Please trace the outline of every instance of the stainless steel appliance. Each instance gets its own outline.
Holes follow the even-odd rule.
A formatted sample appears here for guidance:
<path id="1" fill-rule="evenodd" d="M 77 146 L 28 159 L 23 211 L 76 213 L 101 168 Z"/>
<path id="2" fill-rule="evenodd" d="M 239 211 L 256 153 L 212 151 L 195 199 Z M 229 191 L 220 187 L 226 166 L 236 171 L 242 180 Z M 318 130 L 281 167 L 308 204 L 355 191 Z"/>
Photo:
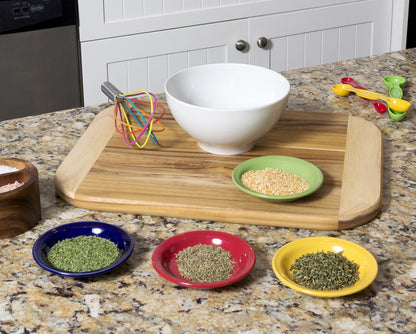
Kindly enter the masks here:
<path id="1" fill-rule="evenodd" d="M 0 0 L 0 120 L 38 114 L 82 106 L 80 71 L 79 42 L 77 26 L 77 0 L 32 0 L 28 1 L 6 0 Z"/>

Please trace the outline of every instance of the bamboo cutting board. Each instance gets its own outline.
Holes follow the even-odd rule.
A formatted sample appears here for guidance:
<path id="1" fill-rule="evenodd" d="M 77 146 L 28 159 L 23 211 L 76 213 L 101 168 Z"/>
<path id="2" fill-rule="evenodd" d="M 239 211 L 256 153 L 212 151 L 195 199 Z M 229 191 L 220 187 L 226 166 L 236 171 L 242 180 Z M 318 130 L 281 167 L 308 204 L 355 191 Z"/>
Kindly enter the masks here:
<path id="1" fill-rule="evenodd" d="M 63 199 L 76 206 L 95 210 L 240 223 L 325 230 L 334 230 L 350 228 L 363 224 L 374 218 L 381 211 L 382 193 L 382 170 L 383 148 L 381 131 L 373 124 L 358 117 L 338 114 L 295 111 L 286 111 L 277 124 L 265 137 L 260 140 L 252 151 L 236 156 L 222 156 L 210 154 L 200 149 L 196 142 L 181 129 L 168 111 L 161 121 L 167 130 L 157 134 L 160 147 L 150 142 L 141 150 L 125 144 L 122 137 L 114 130 L 113 107 L 109 107 L 98 114 L 81 138 L 59 167 L 55 176 L 56 191 Z M 324 176 L 324 183 L 318 191 L 307 197 L 291 203 L 274 203 L 252 197 L 236 188 L 231 179 L 232 170 L 242 161 L 263 155 L 287 155 L 307 160 L 320 168 Z"/>

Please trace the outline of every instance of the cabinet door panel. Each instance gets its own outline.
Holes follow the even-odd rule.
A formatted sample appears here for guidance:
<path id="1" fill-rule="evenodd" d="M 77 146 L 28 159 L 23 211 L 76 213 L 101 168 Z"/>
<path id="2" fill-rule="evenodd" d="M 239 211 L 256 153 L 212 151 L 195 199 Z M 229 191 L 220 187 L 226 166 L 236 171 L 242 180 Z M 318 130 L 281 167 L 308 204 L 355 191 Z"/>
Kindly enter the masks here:
<path id="1" fill-rule="evenodd" d="M 162 14 L 163 12 L 163 1 L 161 0 L 153 0 L 149 1 L 144 1 L 144 6 L 143 4 L 144 10 L 143 12 L 145 16 L 149 16 L 153 15 Z"/>
<path id="2" fill-rule="evenodd" d="M 304 34 L 294 34 L 296 35 L 289 36 L 287 39 L 287 46 L 288 54 L 287 63 L 289 68 L 298 68 L 303 67 L 304 63 L 304 59 L 305 55 L 304 56 L 305 48 L 304 43 L 305 41 Z M 276 49 L 272 49 L 276 51 L 278 50 Z"/>
<path id="3" fill-rule="evenodd" d="M 188 67 L 188 52 L 176 52 L 178 53 L 169 54 L 167 60 L 168 64 L 169 74 L 170 75 L 184 69 Z"/>
<path id="4" fill-rule="evenodd" d="M 168 70 L 167 55 L 158 55 L 160 56 L 149 57 L 148 62 L 148 86 L 144 89 L 156 93 L 163 92 L 163 85 L 168 76 Z M 129 87 L 127 91 L 131 91 L 137 89 L 142 89 L 144 88 L 136 87 L 138 88 Z M 140 75 L 141 73 L 136 74 Z"/>
<path id="5" fill-rule="evenodd" d="M 318 48 L 317 45 L 320 45 L 322 40 L 322 32 L 318 31 L 314 31 L 305 34 L 305 36 L 304 53 L 308 56 L 304 58 L 304 66 L 313 66 L 317 65 L 321 63 L 321 48 Z"/>
<path id="6" fill-rule="evenodd" d="M 164 2 L 164 12 L 167 13 L 175 12 L 184 10 L 183 9 L 183 7 L 182 0 L 169 0 Z"/>
<path id="7" fill-rule="evenodd" d="M 108 80 L 125 93 L 135 90 L 147 90 L 153 93 L 162 93 L 164 82 L 169 76 L 182 69 L 192 66 L 209 63 L 226 62 L 248 63 L 248 53 L 237 51 L 234 46 L 235 41 L 239 39 L 248 39 L 248 27 L 247 20 L 240 20 L 221 23 L 165 31 L 82 43 L 81 52 L 83 68 L 84 94 L 84 103 L 88 105 L 106 102 L 106 97 L 100 92 L 100 87 L 103 82 Z"/>
<path id="8" fill-rule="evenodd" d="M 321 56 L 322 62 L 323 64 L 337 61 L 338 57 L 339 43 L 339 28 L 333 28 L 331 29 L 326 29 L 322 31 L 322 52 Z"/>
<path id="9" fill-rule="evenodd" d="M 196 66 L 205 64 L 209 63 L 207 61 L 207 50 L 209 49 L 200 49 L 196 50 L 192 50 L 188 52 L 188 67 Z M 224 55 L 224 59 L 223 62 L 225 62 L 225 52 L 222 54 Z"/>
<path id="10" fill-rule="evenodd" d="M 372 34 L 371 23 L 364 23 L 357 26 L 356 37 L 357 35 L 356 46 L 356 57 L 363 57 L 371 54 L 372 38 Z"/>
<path id="11" fill-rule="evenodd" d="M 392 0 L 369 0 L 353 3 L 336 5 L 295 12 L 278 14 L 255 18 L 249 20 L 250 30 L 250 43 L 252 47 L 250 53 L 250 63 L 272 68 L 277 71 L 287 70 L 381 53 L 390 51 L 391 25 L 391 16 Z M 270 42 L 268 47 L 264 49 L 257 47 L 256 40 L 260 37 L 267 37 Z"/>
<path id="12" fill-rule="evenodd" d="M 333 5 L 343 3 L 358 2 L 362 0 L 292 0 L 288 1 L 282 0 L 78 0 L 79 24 L 80 41 L 83 42 L 106 38 L 110 38 L 190 26 L 242 19 L 274 13 L 281 13 Z"/>
<path id="13" fill-rule="evenodd" d="M 127 87 L 123 82 L 123 80 L 127 72 L 128 64 L 126 63 L 118 62 L 116 63 L 108 64 L 107 73 L 108 77 L 111 77 L 113 81 L 121 83 L 118 87 L 123 93 Z M 97 93 L 97 87 L 99 92 L 100 85 L 96 87 L 94 87 L 94 93 Z"/>
<path id="14" fill-rule="evenodd" d="M 119 63 L 128 65 L 124 67 L 124 71 L 120 77 L 118 78 L 111 73 L 108 74 L 108 78 L 118 83 L 119 89 L 125 92 L 130 92 L 129 87 L 137 87 L 138 90 L 141 87 L 145 87 L 149 81 L 148 72 L 148 60 L 144 58 L 140 59 L 136 59 L 128 62 L 121 62 Z M 109 73 L 111 67 L 109 65 Z M 124 79 L 127 77 L 127 80 Z"/>

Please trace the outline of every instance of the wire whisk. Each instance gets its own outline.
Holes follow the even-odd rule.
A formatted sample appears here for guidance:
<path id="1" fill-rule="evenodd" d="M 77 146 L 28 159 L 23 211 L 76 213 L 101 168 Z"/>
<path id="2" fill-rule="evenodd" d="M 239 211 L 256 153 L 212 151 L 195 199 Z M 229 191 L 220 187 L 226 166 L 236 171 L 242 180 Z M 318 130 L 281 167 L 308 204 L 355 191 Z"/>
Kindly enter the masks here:
<path id="1" fill-rule="evenodd" d="M 138 90 L 125 94 L 118 90 L 114 85 L 109 82 L 104 82 L 101 87 L 102 92 L 115 103 L 114 112 L 115 130 L 122 135 L 125 143 L 130 146 L 135 145 L 139 148 L 144 148 L 150 139 L 154 144 L 159 145 L 155 132 L 161 132 L 166 129 L 159 120 L 164 116 L 166 111 L 163 105 L 159 104 L 155 95 L 144 90 Z M 136 104 L 148 104 L 150 107 L 150 114 L 139 108 Z M 138 96 L 146 96 L 149 100 L 137 100 Z M 155 116 L 158 107 L 162 110 L 160 116 Z M 143 136 L 144 140 L 140 140 Z"/>

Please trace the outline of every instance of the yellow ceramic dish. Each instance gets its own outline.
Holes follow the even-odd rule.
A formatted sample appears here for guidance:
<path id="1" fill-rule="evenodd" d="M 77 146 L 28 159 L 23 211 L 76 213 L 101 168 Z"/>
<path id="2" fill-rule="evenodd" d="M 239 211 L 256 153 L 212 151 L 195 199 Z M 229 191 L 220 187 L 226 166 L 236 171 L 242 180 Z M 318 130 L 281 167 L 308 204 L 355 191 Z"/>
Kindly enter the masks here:
<path id="1" fill-rule="evenodd" d="M 329 298 L 349 295 L 360 291 L 366 288 L 373 282 L 377 275 L 378 269 L 378 265 L 373 255 L 362 247 L 352 242 L 341 239 L 330 237 L 311 237 L 297 240 L 289 243 L 281 247 L 275 254 L 272 261 L 272 267 L 277 277 L 287 286 L 297 291 L 310 295 Z M 318 252 L 322 251 L 326 252 L 330 251 L 337 252 L 343 251 L 343 255 L 348 259 L 359 265 L 359 281 L 352 286 L 344 289 L 327 291 L 317 290 L 307 288 L 294 282 L 289 269 L 296 259 L 305 254 Z"/>

